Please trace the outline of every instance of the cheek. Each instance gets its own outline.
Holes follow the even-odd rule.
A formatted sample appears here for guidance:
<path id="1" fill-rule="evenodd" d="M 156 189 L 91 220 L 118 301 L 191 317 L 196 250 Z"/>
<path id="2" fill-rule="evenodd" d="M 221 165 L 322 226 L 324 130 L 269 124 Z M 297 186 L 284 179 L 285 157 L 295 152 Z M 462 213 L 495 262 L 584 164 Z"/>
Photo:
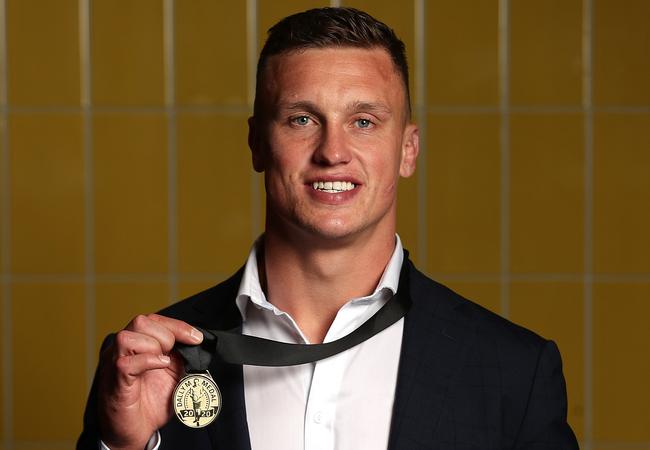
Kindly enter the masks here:
<path id="1" fill-rule="evenodd" d="M 285 139 L 283 140 L 278 140 L 269 150 L 270 165 L 272 165 L 274 170 L 279 173 L 290 174 L 300 171 L 308 161 L 308 156 L 307 145 L 303 143 L 303 140 L 298 141 Z"/>
<path id="2" fill-rule="evenodd" d="M 389 180 L 385 187 L 384 192 L 384 196 L 387 197 L 395 197 L 397 193 L 397 179 L 391 179 L 393 180 Z"/>
<path id="3" fill-rule="evenodd" d="M 393 158 L 384 158 L 386 159 L 376 161 L 374 165 L 376 174 L 381 178 L 381 193 L 385 196 L 392 196 L 396 195 L 398 185 L 400 162 L 397 154 L 395 154 Z"/>
<path id="4" fill-rule="evenodd" d="M 273 199 L 282 202 L 296 202 L 299 195 L 298 191 L 303 185 L 301 181 L 300 171 L 295 162 L 287 161 L 286 158 L 280 159 L 274 157 L 265 173 L 265 185 L 267 194 Z"/>
<path id="5" fill-rule="evenodd" d="M 292 159 L 290 150 L 281 150 L 277 148 L 269 152 L 269 162 L 267 171 L 272 178 L 277 179 L 281 179 L 286 177 L 294 171 L 294 162 Z"/>

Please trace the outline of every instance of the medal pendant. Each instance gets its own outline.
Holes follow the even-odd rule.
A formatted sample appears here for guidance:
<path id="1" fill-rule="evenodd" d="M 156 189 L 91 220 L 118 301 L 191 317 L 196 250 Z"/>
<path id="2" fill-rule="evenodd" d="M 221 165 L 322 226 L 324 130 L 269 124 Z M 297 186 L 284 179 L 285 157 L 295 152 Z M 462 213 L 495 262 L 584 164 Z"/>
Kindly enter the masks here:
<path id="1" fill-rule="evenodd" d="M 212 378 L 208 371 L 197 373 L 190 373 L 181 379 L 174 391 L 173 396 L 173 405 L 176 416 L 181 423 L 191 428 L 201 428 L 207 426 L 215 420 L 221 410 L 222 398 L 218 387 Z"/>

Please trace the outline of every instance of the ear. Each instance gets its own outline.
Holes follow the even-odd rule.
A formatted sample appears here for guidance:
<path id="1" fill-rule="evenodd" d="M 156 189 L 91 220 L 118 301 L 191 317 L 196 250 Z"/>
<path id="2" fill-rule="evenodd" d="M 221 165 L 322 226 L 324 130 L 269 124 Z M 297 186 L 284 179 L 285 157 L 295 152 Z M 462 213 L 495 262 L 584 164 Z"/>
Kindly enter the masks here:
<path id="1" fill-rule="evenodd" d="M 400 166 L 399 174 L 403 177 L 410 177 L 415 171 L 417 157 L 419 153 L 419 130 L 415 124 L 408 124 L 405 128 L 402 143 Z"/>
<path id="2" fill-rule="evenodd" d="M 255 116 L 251 116 L 248 120 L 248 145 L 252 154 L 252 161 L 253 167 L 256 172 L 263 172 L 265 167 L 264 160 L 264 153 L 261 135 L 261 131 L 258 126 Z"/>

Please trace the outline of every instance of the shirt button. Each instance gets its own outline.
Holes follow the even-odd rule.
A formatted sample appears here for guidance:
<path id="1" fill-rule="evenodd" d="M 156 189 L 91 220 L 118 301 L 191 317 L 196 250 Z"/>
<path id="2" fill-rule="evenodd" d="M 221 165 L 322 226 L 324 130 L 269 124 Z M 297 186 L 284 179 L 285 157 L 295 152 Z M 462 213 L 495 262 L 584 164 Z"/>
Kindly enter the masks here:
<path id="1" fill-rule="evenodd" d="M 315 413 L 313 417 L 313 421 L 318 424 L 320 424 L 322 421 L 322 412 L 319 411 Z"/>

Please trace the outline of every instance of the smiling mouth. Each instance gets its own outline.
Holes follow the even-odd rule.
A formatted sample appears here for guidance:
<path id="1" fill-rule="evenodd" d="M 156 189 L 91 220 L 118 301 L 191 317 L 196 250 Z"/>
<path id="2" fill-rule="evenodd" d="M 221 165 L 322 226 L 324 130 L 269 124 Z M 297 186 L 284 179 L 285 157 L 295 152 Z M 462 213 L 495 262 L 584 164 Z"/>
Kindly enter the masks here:
<path id="1" fill-rule="evenodd" d="M 339 193 L 348 191 L 352 190 L 357 186 L 353 183 L 348 181 L 314 181 L 312 184 L 313 189 L 319 191 L 330 193 Z"/>

